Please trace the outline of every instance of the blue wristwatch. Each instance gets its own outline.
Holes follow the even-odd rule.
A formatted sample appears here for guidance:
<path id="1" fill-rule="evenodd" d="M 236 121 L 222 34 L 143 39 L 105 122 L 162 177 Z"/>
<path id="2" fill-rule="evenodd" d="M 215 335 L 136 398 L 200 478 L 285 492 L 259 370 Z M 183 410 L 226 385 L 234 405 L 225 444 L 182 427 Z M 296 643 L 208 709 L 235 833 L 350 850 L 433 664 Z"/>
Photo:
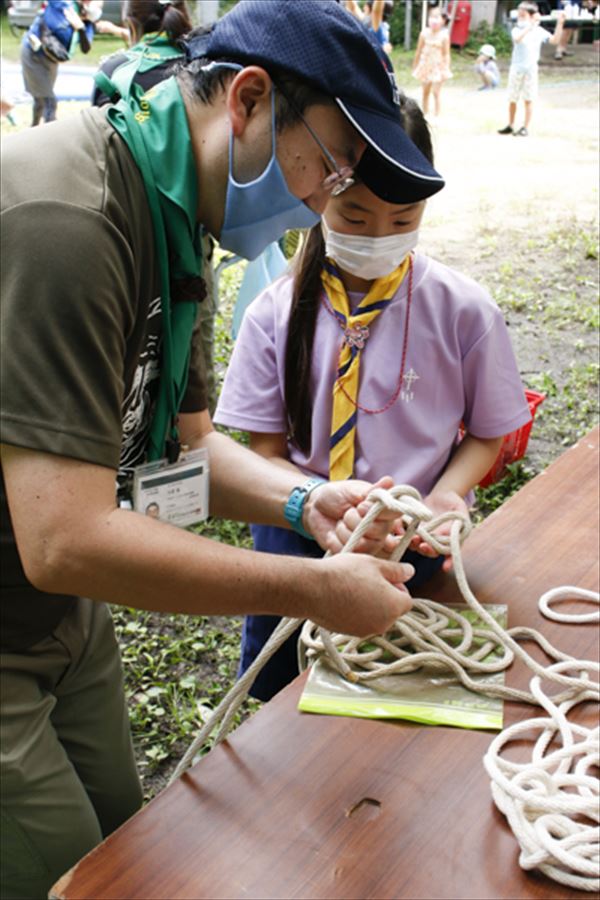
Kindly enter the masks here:
<path id="1" fill-rule="evenodd" d="M 324 479 L 318 478 L 309 478 L 303 485 L 295 487 L 291 492 L 284 509 L 284 514 L 285 518 L 296 532 L 306 538 L 314 540 L 313 536 L 306 532 L 302 524 L 302 520 L 305 502 L 313 490 L 321 484 L 325 483 Z"/>

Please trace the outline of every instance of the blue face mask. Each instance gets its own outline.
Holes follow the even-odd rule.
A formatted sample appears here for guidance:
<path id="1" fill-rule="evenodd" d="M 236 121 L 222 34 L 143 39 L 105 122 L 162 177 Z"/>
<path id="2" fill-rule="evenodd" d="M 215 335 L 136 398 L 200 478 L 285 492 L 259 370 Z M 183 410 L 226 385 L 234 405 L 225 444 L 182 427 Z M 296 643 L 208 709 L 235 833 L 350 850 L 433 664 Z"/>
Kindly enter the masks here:
<path id="1" fill-rule="evenodd" d="M 238 183 L 233 176 L 233 134 L 229 139 L 229 170 L 224 219 L 219 240 L 220 246 L 250 260 L 255 259 L 268 245 L 281 237 L 286 230 L 311 227 L 320 221 L 320 216 L 313 212 L 305 203 L 290 192 L 276 156 L 276 138 L 274 88 L 272 92 L 272 154 L 269 162 L 260 176 L 253 181 L 243 184 Z"/>

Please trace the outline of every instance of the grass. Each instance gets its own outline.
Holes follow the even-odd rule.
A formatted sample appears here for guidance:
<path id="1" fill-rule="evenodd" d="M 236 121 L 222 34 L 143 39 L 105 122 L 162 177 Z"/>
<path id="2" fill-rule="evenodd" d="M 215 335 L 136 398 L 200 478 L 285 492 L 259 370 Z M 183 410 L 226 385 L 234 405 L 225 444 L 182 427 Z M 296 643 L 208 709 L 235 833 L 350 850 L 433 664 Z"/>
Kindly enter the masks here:
<path id="1" fill-rule="evenodd" d="M 550 328 L 561 328 L 577 323 L 592 334 L 599 328 L 599 314 L 597 296 L 598 222 L 583 225 L 574 220 L 559 227 L 555 227 L 542 234 L 531 236 L 509 259 L 499 263 L 489 279 L 492 294 L 504 312 L 525 312 L 529 321 L 536 321 Z M 549 284 L 546 274 L 549 256 L 560 259 L 560 277 Z"/>
<path id="2" fill-rule="evenodd" d="M 480 522 L 497 509 L 511 496 L 527 483 L 536 473 L 533 468 L 523 461 L 518 461 L 508 465 L 506 474 L 501 481 L 484 488 L 476 488 L 476 509 L 473 515 L 474 523 Z"/>
<path id="3" fill-rule="evenodd" d="M 181 757 L 205 719 L 222 698 L 225 686 L 234 682 L 238 661 L 241 620 L 157 614 L 117 607 L 111 607 L 123 661 L 127 701 L 138 766 L 143 780 L 146 799 L 150 799 L 164 784 L 167 775 Z M 247 713 L 259 708 L 258 701 L 249 700 Z"/>
<path id="4" fill-rule="evenodd" d="M 507 232 L 484 235 L 476 248 L 477 266 L 472 273 L 467 265 L 464 270 L 484 283 L 505 315 L 527 387 L 545 394 L 546 400 L 537 411 L 530 441 L 529 458 L 522 469 L 516 468 L 507 479 L 489 493 L 483 492 L 478 496 L 483 512 L 493 511 L 496 494 L 506 497 L 519 487 L 521 478 L 539 473 L 556 455 L 559 449 L 573 444 L 598 423 L 599 348 L 598 261 L 598 222 L 580 222 L 573 218 L 568 218 L 560 224 L 549 224 L 524 237 L 518 233 Z"/>

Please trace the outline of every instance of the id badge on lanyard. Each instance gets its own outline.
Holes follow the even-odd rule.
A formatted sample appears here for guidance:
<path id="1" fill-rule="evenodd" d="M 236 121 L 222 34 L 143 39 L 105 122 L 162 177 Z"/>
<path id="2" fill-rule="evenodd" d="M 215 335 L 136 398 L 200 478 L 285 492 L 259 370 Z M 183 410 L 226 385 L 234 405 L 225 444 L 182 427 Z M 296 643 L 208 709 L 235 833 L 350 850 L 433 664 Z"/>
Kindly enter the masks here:
<path id="1" fill-rule="evenodd" d="M 166 458 L 136 467 L 134 471 L 133 492 L 133 509 L 140 513 L 180 527 L 190 526 L 206 519 L 208 515 L 209 489 L 209 463 L 208 452 L 205 448 L 181 453 L 178 460 L 170 464 Z"/>

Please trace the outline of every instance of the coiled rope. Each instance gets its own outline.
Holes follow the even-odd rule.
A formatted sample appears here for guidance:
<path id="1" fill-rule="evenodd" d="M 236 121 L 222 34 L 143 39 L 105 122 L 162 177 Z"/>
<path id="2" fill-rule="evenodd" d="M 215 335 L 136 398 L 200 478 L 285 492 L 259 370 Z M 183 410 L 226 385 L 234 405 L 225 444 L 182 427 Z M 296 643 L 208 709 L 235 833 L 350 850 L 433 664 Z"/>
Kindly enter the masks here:
<path id="1" fill-rule="evenodd" d="M 597 892 L 600 886 L 600 829 L 593 826 L 600 821 L 599 779 L 591 770 L 599 765 L 599 729 L 589 729 L 568 720 L 567 713 L 579 700 L 565 701 L 557 705 L 542 689 L 542 678 L 536 674 L 531 681 L 531 689 L 539 704 L 549 714 L 545 717 L 531 718 L 506 728 L 493 739 L 482 761 L 491 780 L 492 796 L 497 807 L 505 815 L 521 849 L 518 863 L 526 870 L 536 868 L 554 880 L 576 889 Z M 513 740 L 529 738 L 532 731 L 541 732 L 534 744 L 531 759 L 523 763 L 512 762 L 500 754 Z M 597 671 L 597 666 L 587 661 L 572 660 L 554 664 L 547 669 L 548 678 L 561 671 L 578 671 L 583 681 L 587 672 Z"/>
<path id="2" fill-rule="evenodd" d="M 470 690 L 490 696 L 542 706 L 549 715 L 530 719 L 505 729 L 492 742 L 483 760 L 492 781 L 492 798 L 509 823 L 521 846 L 520 865 L 525 869 L 538 868 L 554 880 L 582 890 L 598 891 L 600 831 L 590 823 L 598 822 L 598 778 L 589 773 L 600 761 L 599 732 L 568 721 L 567 712 L 584 701 L 599 700 L 598 683 L 589 678 L 600 666 L 592 661 L 579 661 L 553 647 L 538 631 L 527 627 L 504 629 L 474 596 L 467 582 L 460 548 L 472 525 L 462 514 L 452 511 L 435 517 L 414 488 L 400 484 L 390 490 L 374 489 L 368 498 L 372 505 L 341 552 L 351 552 L 377 516 L 386 508 L 402 518 L 405 530 L 391 558 L 399 561 L 416 534 L 439 553 L 452 556 L 455 576 L 464 601 L 488 627 L 475 627 L 457 611 L 429 600 L 415 599 L 411 611 L 402 616 L 385 635 L 361 639 L 334 633 L 307 621 L 302 628 L 301 641 L 308 659 L 323 655 L 329 664 L 351 682 L 367 683 L 382 676 L 412 671 L 424 665 L 448 669 Z M 171 782 L 185 770 L 218 726 L 215 744 L 225 737 L 257 674 L 303 620 L 283 618 L 260 653 L 205 722 L 175 770 Z M 600 603 L 600 595 L 571 586 L 548 591 L 539 601 L 540 611 L 558 621 L 591 621 L 600 618 L 599 612 L 577 615 L 558 613 L 549 606 L 556 600 L 576 597 Z M 528 691 L 477 681 L 472 675 L 502 671 L 517 657 L 534 673 Z M 500 755 L 506 745 L 532 731 L 542 731 L 534 746 L 531 762 L 521 764 L 507 761 Z M 535 641 L 554 662 L 545 667 L 536 661 L 518 641 Z M 542 681 L 552 682 L 562 689 L 550 699 L 542 689 Z M 448 536 L 434 533 L 446 522 L 452 522 Z"/>

